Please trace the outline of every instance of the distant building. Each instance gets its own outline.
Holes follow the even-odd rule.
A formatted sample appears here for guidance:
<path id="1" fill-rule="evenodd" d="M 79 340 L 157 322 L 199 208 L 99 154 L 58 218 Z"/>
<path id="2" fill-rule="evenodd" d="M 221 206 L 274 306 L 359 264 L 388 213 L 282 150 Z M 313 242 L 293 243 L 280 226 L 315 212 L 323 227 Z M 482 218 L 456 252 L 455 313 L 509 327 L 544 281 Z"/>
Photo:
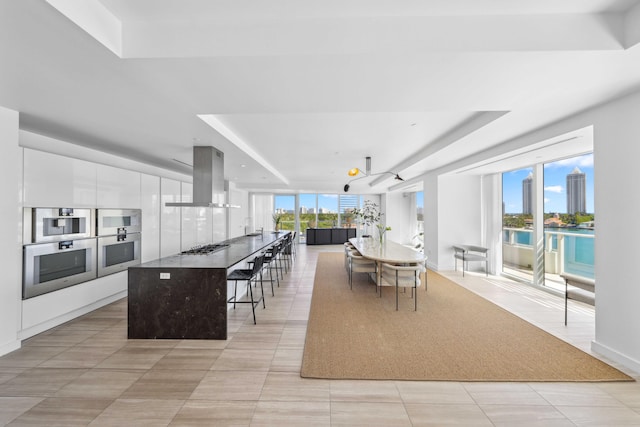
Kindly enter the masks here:
<path id="1" fill-rule="evenodd" d="M 531 171 L 528 176 L 522 181 L 522 204 L 523 202 L 522 213 L 525 214 L 533 214 L 532 198 L 533 192 L 533 175 Z"/>
<path id="2" fill-rule="evenodd" d="M 308 213 L 308 209 L 304 206 L 301 206 L 300 209 L 300 214 L 304 214 Z"/>
<path id="3" fill-rule="evenodd" d="M 586 213 L 586 174 L 581 171 L 577 166 L 566 178 L 567 196 L 567 214 Z"/>

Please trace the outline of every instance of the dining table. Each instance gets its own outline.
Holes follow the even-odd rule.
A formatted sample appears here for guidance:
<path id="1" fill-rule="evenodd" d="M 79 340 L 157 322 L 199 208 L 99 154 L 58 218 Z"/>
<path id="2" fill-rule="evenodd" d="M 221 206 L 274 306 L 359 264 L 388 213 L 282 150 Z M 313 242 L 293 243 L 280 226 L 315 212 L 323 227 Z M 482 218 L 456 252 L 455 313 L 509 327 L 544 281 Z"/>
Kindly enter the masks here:
<path id="1" fill-rule="evenodd" d="M 385 238 L 381 243 L 379 239 L 368 237 L 356 237 L 349 240 L 363 257 L 373 260 L 377 263 L 376 282 L 377 286 L 382 286 L 381 277 L 382 263 L 397 264 L 424 264 L 427 258 L 425 254 L 412 248 Z"/>

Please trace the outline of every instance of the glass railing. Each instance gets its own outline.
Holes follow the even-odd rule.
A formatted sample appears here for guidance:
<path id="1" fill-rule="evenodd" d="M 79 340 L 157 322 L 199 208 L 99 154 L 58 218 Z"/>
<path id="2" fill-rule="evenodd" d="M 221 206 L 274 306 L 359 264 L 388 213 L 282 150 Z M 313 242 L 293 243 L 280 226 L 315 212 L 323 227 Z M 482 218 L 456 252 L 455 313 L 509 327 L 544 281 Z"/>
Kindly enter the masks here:
<path id="1" fill-rule="evenodd" d="M 591 229 L 571 228 L 569 229 L 545 229 L 544 235 L 545 241 L 545 272 L 550 274 L 559 275 L 566 272 L 575 275 L 595 279 L 594 265 L 595 261 L 594 250 L 595 232 Z M 530 271 L 533 258 L 532 230 L 517 228 L 503 228 L 503 263 L 513 268 L 519 268 Z"/>

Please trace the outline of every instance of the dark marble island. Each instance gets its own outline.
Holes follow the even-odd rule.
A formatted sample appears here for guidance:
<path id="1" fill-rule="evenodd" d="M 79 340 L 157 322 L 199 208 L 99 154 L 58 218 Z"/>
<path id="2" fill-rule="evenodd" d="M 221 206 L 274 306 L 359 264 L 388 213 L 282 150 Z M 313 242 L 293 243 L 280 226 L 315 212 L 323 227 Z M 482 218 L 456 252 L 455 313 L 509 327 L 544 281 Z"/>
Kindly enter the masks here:
<path id="1" fill-rule="evenodd" d="M 284 237 L 289 231 L 239 237 L 222 242 L 226 246 L 214 252 L 206 254 L 180 254 L 144 263 L 128 269 L 128 339 L 227 339 L 227 270 Z"/>

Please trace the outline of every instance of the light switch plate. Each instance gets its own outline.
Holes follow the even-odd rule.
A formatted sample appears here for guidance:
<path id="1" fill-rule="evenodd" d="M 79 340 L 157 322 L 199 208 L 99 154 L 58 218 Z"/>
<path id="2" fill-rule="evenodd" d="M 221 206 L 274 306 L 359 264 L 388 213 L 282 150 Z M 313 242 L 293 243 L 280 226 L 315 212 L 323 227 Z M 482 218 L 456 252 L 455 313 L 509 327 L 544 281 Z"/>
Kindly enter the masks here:
<path id="1" fill-rule="evenodd" d="M 166 273 L 167 272 L 163 273 L 160 273 L 160 278 L 161 280 L 166 279 L 170 279 L 170 273 Z"/>

